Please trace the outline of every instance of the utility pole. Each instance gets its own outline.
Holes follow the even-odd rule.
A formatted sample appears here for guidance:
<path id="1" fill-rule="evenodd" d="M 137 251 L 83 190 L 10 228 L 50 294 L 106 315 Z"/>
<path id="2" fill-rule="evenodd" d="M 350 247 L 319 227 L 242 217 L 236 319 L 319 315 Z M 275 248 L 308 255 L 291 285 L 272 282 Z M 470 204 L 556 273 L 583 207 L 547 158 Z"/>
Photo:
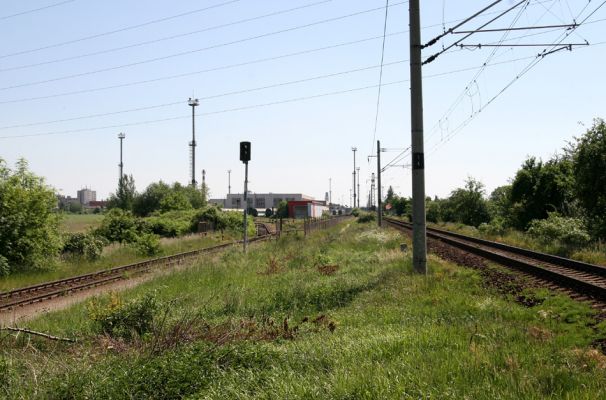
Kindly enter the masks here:
<path id="1" fill-rule="evenodd" d="M 228 172 L 228 195 L 231 194 L 231 170 L 226 171 Z"/>
<path id="2" fill-rule="evenodd" d="M 423 115 L 422 76 L 422 58 L 420 12 L 420 0 L 410 0 L 409 5 L 410 35 L 410 71 L 411 93 L 411 141 L 412 163 L 412 200 L 413 246 L 413 266 L 416 272 L 423 274 L 427 274 L 426 237 L 425 189 L 424 158 L 424 138 Z"/>
<path id="3" fill-rule="evenodd" d="M 357 202 L 357 207 L 360 208 L 360 175 L 359 170 L 360 172 L 360 167 L 357 167 L 356 171 L 357 175 L 357 195 L 358 193 Z"/>
<path id="4" fill-rule="evenodd" d="M 357 207 L 356 206 L 356 153 L 357 149 L 356 147 L 352 147 L 353 155 L 354 166 L 353 173 L 353 208 Z"/>
<path id="5" fill-rule="evenodd" d="M 382 225 L 382 205 L 381 182 L 381 169 L 380 152 L 381 154 L 380 142 L 381 141 L 377 140 L 377 177 L 378 181 L 377 190 L 377 218 L 378 226 L 381 227 Z"/>
<path id="6" fill-rule="evenodd" d="M 192 140 L 189 145 L 191 149 L 191 185 L 195 188 L 197 183 L 195 176 L 195 162 L 196 146 L 197 146 L 195 138 L 195 109 L 199 104 L 199 100 L 195 99 L 189 98 L 188 105 L 192 107 Z"/>
<path id="7" fill-rule="evenodd" d="M 121 181 L 124 175 L 123 172 L 123 141 L 125 138 L 125 134 L 121 132 L 117 135 L 120 141 L 120 155 L 119 174 L 119 181 Z"/>

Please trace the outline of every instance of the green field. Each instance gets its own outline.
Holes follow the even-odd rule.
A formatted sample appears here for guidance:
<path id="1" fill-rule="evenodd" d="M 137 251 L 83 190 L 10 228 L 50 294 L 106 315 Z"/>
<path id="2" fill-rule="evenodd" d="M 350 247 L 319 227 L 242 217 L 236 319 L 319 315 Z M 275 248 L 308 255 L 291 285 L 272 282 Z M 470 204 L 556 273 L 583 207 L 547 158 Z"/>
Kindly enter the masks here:
<path id="1" fill-rule="evenodd" d="M 86 232 L 88 229 L 97 227 L 101 222 L 104 216 L 100 214 L 73 214 L 65 213 L 62 214 L 61 227 L 62 232 L 68 232 L 72 233 L 79 232 Z"/>
<path id="2" fill-rule="evenodd" d="M 591 346 L 592 342 L 605 337 L 605 326 L 596 322 L 590 307 L 550 293 L 533 293 L 539 300 L 534 307 L 525 307 L 485 286 L 477 272 L 430 257 L 428 277 L 412 274 L 410 256 L 399 251 L 400 243 L 409 240 L 394 230 L 380 231 L 368 224 L 349 223 L 305 237 L 283 237 L 280 241 L 253 246 L 246 256 L 236 249 L 200 261 L 195 267 L 155 279 L 125 293 L 97 300 L 95 309 L 83 304 L 42 317 L 28 324 L 30 328 L 79 340 L 74 344 L 3 334 L 0 349 L 0 394 L 7 398 L 108 399 L 485 399 L 606 399 L 606 356 Z M 153 314 L 153 321 L 144 334 L 100 334 L 100 320 L 92 321 L 90 314 L 125 315 L 129 302 L 147 295 L 157 307 L 142 308 L 121 321 L 126 326 Z"/>

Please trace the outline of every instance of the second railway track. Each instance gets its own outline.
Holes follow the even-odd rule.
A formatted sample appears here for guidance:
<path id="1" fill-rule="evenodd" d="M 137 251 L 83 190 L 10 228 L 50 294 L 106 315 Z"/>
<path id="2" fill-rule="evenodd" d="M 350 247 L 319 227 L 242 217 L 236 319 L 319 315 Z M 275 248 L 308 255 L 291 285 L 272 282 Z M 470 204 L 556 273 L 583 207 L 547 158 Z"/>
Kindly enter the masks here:
<path id="1" fill-rule="evenodd" d="M 96 272 L 44 283 L 0 293 L 0 312 L 9 311 L 15 308 L 47 301 L 57 297 L 107 284 L 124 279 L 127 274 L 139 273 L 148 271 L 152 268 L 162 266 L 169 267 L 200 255 L 216 252 L 242 243 L 241 241 L 237 241 L 172 255 L 153 259 Z M 260 241 L 268 239 L 272 235 L 266 235 L 251 239 L 250 242 Z"/>
<path id="2" fill-rule="evenodd" d="M 602 302 L 606 302 L 606 267 L 582 262 L 499 243 L 434 228 L 427 228 L 427 236 L 457 248 L 505 266 L 510 267 L 556 284 L 567 289 L 571 289 L 584 296 L 591 297 Z M 392 226 L 402 230 L 412 230 L 412 224 L 390 218 L 385 218 L 386 222 Z"/>

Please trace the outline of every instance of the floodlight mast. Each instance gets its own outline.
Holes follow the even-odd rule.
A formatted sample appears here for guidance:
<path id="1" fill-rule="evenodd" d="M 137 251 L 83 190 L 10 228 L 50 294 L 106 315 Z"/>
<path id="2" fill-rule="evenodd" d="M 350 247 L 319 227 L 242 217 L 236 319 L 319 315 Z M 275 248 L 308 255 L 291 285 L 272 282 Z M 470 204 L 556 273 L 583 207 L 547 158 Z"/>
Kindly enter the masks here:
<path id="1" fill-rule="evenodd" d="M 122 132 L 121 131 L 118 135 L 118 137 L 120 141 L 120 155 L 119 174 L 119 180 L 121 181 L 124 175 L 123 174 L 123 141 L 125 138 L 125 134 Z"/>
<path id="2" fill-rule="evenodd" d="M 197 183 L 196 181 L 195 164 L 196 147 L 197 145 L 195 138 L 195 109 L 199 104 L 199 99 L 189 98 L 188 105 L 192 107 L 192 140 L 189 144 L 191 153 L 191 183 L 192 187 L 196 187 Z"/>

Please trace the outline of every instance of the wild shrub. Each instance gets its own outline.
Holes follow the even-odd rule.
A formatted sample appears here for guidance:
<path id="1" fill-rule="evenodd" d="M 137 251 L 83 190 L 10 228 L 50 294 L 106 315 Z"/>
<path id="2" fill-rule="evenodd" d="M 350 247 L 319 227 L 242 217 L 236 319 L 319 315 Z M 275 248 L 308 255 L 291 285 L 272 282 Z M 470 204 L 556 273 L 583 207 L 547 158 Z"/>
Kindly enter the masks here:
<path id="1" fill-rule="evenodd" d="M 7 259 L 4 256 L 0 255 L 0 277 L 7 276 L 10 274 L 10 266 Z"/>
<path id="2" fill-rule="evenodd" d="M 359 223 L 365 223 L 375 221 L 376 216 L 375 215 L 374 213 L 360 213 L 357 221 Z"/>
<path id="3" fill-rule="evenodd" d="M 159 236 L 151 233 L 144 233 L 137 236 L 133 243 L 134 247 L 139 254 L 145 256 L 153 256 L 158 254 L 161 250 L 160 245 Z"/>
<path id="4" fill-rule="evenodd" d="M 130 243 L 135 241 L 138 231 L 137 221 L 130 212 L 118 208 L 114 208 L 107 213 L 95 233 L 111 242 Z"/>
<path id="5" fill-rule="evenodd" d="M 85 258 L 89 260 L 95 260 L 100 258 L 105 242 L 103 239 L 90 233 L 71 233 L 66 235 L 63 246 L 62 251 L 63 254 L 71 255 Z"/>
<path id="6" fill-rule="evenodd" d="M 358 217 L 360 214 L 360 210 L 358 208 L 354 208 L 353 210 L 352 208 L 351 215 L 352 215 L 356 217 Z"/>
<path id="7" fill-rule="evenodd" d="M 591 240 L 590 236 L 585 229 L 583 223 L 580 219 L 563 217 L 555 213 L 550 213 L 547 219 L 535 220 L 531 221 L 529 228 L 527 233 L 544 243 L 549 244 L 556 241 L 567 247 L 576 248 L 587 245 Z"/>
<path id="8" fill-rule="evenodd" d="M 149 293 L 140 298 L 125 302 L 118 296 L 113 294 L 107 299 L 103 299 L 95 298 L 88 303 L 88 316 L 93 322 L 95 331 L 100 334 L 105 334 L 111 337 L 129 340 L 135 337 L 144 335 L 152 330 L 155 316 L 160 306 L 155 293 Z"/>
<path id="9" fill-rule="evenodd" d="M 507 230 L 506 222 L 503 218 L 499 217 L 495 217 L 493 220 L 488 223 L 483 223 L 478 226 L 478 230 L 483 233 L 494 236 L 501 236 L 505 234 Z"/>

